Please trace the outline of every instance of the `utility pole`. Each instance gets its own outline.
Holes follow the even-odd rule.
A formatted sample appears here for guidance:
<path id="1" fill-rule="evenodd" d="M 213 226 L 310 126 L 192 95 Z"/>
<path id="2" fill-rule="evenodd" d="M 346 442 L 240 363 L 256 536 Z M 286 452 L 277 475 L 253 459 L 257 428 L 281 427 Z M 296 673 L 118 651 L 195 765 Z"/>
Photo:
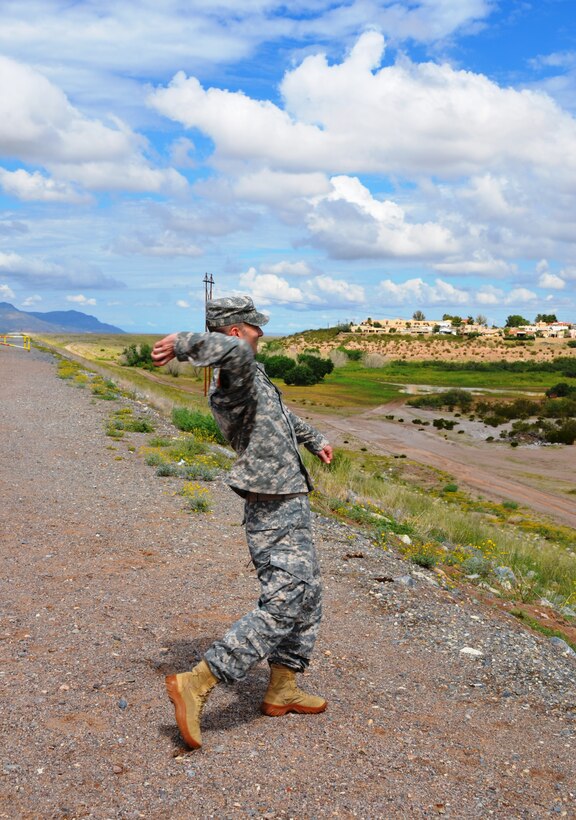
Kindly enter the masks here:
<path id="1" fill-rule="evenodd" d="M 208 331 L 208 326 L 206 318 L 206 303 L 213 298 L 213 292 L 214 280 L 212 274 L 206 273 L 203 281 L 205 286 L 205 330 Z M 211 379 L 211 368 L 207 366 L 204 370 L 204 396 L 207 396 Z"/>

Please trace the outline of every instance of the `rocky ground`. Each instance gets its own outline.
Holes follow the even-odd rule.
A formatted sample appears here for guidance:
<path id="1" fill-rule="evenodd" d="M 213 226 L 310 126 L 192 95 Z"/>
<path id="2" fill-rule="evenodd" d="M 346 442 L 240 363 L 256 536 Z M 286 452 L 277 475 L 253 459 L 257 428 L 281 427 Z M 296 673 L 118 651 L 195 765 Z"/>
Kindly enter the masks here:
<path id="1" fill-rule="evenodd" d="M 268 677 L 263 664 L 235 687 L 218 686 L 205 709 L 203 750 L 189 753 L 183 748 L 164 689 L 164 675 L 186 669 L 234 618 L 251 608 L 258 592 L 243 538 L 241 501 L 220 481 L 208 484 L 213 511 L 203 515 L 186 513 L 177 478 L 157 478 L 138 450 L 148 437 L 134 433 L 115 443 L 104 434 L 108 415 L 128 398 L 105 403 L 59 379 L 51 355 L 0 348 L 2 396 L 0 470 L 1 593 L 0 598 L 0 817 L 13 818 L 283 818 L 415 818 L 442 815 L 453 818 L 575 817 L 576 658 L 551 641 L 527 631 L 509 615 L 485 608 L 465 590 L 439 588 L 433 575 L 373 547 L 359 532 L 326 519 L 315 520 L 326 588 L 324 622 L 316 656 L 302 685 L 327 696 L 330 708 L 322 715 L 266 719 L 257 710 Z M 168 423 L 144 405 L 135 405 L 163 431 L 173 433 Z"/>

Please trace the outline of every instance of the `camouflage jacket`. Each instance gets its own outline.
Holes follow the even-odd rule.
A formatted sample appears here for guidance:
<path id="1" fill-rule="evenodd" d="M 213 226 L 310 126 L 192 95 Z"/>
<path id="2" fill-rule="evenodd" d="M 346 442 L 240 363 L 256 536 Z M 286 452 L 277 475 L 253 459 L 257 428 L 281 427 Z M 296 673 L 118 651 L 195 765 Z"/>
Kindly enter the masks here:
<path id="1" fill-rule="evenodd" d="M 242 496 L 247 492 L 259 492 L 269 494 L 287 494 L 310 491 L 312 487 L 311 479 L 303 464 L 298 448 L 300 443 L 315 454 L 329 443 L 325 437 L 289 410 L 282 400 L 281 393 L 269 379 L 262 365 L 255 360 L 252 348 L 242 339 L 217 333 L 179 333 L 176 341 L 175 352 L 180 361 L 190 361 L 198 366 L 214 366 L 215 370 L 209 397 L 211 410 L 222 433 L 239 456 L 231 471 L 228 484 Z"/>

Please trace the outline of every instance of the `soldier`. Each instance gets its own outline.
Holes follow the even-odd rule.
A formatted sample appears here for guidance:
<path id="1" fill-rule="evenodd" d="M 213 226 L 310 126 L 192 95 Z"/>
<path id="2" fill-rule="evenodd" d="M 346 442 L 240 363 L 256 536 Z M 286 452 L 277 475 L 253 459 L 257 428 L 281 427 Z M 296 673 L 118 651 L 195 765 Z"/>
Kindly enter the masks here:
<path id="1" fill-rule="evenodd" d="M 270 667 L 270 680 L 260 710 L 271 717 L 292 712 L 315 714 L 326 710 L 325 699 L 307 693 L 296 685 L 295 672 L 302 672 L 309 665 L 321 618 L 321 587 L 318 564 L 312 538 L 309 499 L 312 484 L 297 447 L 301 443 L 327 465 L 332 461 L 332 448 L 325 437 L 286 408 L 280 394 L 254 357 L 268 317 L 256 311 L 250 297 L 240 296 L 213 300 L 207 303 L 207 333 L 182 333 L 169 335 L 155 344 L 151 356 L 158 367 L 174 358 L 215 368 L 208 401 L 220 430 L 238 455 L 228 479 L 232 489 L 245 499 L 245 527 L 250 554 L 262 588 L 256 608 L 236 622 L 222 638 L 211 645 L 200 662 L 190 671 L 166 677 L 167 692 L 174 705 L 177 724 L 186 743 L 193 749 L 201 746 L 200 716 L 209 693 L 217 683 L 241 680 L 251 667 L 267 656 Z"/>

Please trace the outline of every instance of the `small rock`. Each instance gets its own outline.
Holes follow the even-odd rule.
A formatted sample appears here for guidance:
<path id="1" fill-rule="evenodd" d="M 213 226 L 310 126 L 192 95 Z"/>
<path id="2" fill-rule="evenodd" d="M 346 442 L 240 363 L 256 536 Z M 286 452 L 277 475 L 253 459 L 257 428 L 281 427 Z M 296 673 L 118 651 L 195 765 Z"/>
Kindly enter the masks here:
<path id="1" fill-rule="evenodd" d="M 497 578 L 501 581 L 505 580 L 514 585 L 518 582 L 513 571 L 510 567 L 504 566 L 499 566 L 494 568 L 494 572 Z"/>
<path id="2" fill-rule="evenodd" d="M 406 534 L 403 534 L 399 536 L 399 540 L 403 542 L 403 543 L 407 545 L 411 545 L 412 541 L 410 537 Z"/>
<path id="3" fill-rule="evenodd" d="M 468 655 L 474 657 L 480 657 L 484 654 L 482 651 L 471 647 L 464 647 L 460 649 L 460 654 Z"/>
<path id="4" fill-rule="evenodd" d="M 576 657 L 576 652 L 572 649 L 568 643 L 559 637 L 554 636 L 550 638 L 550 642 L 561 651 L 563 655 L 566 655 L 570 657 Z"/>
<path id="5" fill-rule="evenodd" d="M 416 586 L 416 582 L 411 575 L 399 576 L 401 577 L 394 578 L 394 582 L 403 585 L 407 587 L 412 587 Z"/>
<path id="6" fill-rule="evenodd" d="M 128 701 L 124 698 L 123 697 L 119 699 L 118 703 L 118 707 L 122 710 L 126 709 L 128 705 Z"/>

